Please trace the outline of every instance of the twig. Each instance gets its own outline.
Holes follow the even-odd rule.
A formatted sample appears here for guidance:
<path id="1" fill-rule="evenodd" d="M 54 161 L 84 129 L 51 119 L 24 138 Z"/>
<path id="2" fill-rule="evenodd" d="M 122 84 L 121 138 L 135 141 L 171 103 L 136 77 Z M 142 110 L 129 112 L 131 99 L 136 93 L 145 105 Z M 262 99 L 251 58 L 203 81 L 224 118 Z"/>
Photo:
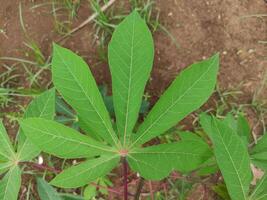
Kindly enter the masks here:
<path id="1" fill-rule="evenodd" d="M 99 12 L 95 12 L 94 14 L 90 16 L 78 26 L 73 29 L 68 33 L 62 37 L 57 40 L 56 41 L 56 42 L 60 42 L 67 37 L 74 33 L 83 28 L 92 21 L 99 15 Z M 101 6 L 101 11 L 103 12 L 107 9 L 113 4 L 114 4 L 116 0 L 110 0 L 109 2 L 108 0 L 108 4 L 107 2 L 102 8 Z"/>
<path id="2" fill-rule="evenodd" d="M 139 182 L 135 193 L 134 200 L 139 200 L 140 196 L 144 183 L 144 179 L 141 177 Z"/>

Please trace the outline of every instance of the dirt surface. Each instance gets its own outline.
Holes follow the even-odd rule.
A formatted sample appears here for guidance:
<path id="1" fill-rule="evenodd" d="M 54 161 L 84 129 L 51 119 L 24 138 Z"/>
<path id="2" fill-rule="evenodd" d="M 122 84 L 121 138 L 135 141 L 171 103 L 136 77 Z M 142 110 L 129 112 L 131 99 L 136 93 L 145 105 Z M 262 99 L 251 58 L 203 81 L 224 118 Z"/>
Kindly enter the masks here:
<path id="1" fill-rule="evenodd" d="M 174 37 L 179 46 L 174 45 L 173 41 L 163 31 L 159 30 L 154 33 L 155 47 L 155 59 L 153 71 L 147 90 L 153 104 L 180 71 L 194 62 L 199 61 L 219 52 L 221 57 L 219 79 L 219 84 L 222 90 L 237 88 L 243 93 L 238 96 L 237 102 L 241 104 L 247 104 L 251 102 L 256 91 L 260 89 L 263 83 L 264 77 L 267 72 L 267 54 L 266 45 L 262 42 L 267 40 L 267 17 L 258 16 L 267 13 L 267 4 L 262 0 L 212 0 L 206 1 L 170 0 L 156 0 L 156 8 L 160 13 L 160 22 Z M 51 6 L 45 6 L 35 9 L 31 9 L 34 5 L 46 2 L 38 0 L 10 0 L 6 1 L 0 0 L 0 30 L 0 57 L 16 57 L 33 59 L 24 43 L 27 39 L 20 24 L 18 8 L 21 1 L 25 27 L 29 37 L 37 42 L 45 56 L 49 57 L 51 50 L 51 43 L 61 37 L 55 30 L 54 18 L 51 13 Z M 100 62 L 97 47 L 97 39 L 92 23 L 69 38 L 61 44 L 83 56 L 89 65 L 99 84 L 106 84 L 110 86 L 110 75 L 107 63 Z M 74 27 L 87 18 L 92 13 L 87 3 L 83 3 L 72 25 Z M 23 74 L 18 78 L 16 87 L 29 87 L 29 82 L 21 65 L 16 70 Z M 49 87 L 50 76 L 48 72 L 43 74 L 40 84 L 42 88 Z M 265 86 L 258 95 L 259 101 L 267 101 L 267 91 Z M 258 120 L 251 110 L 248 114 L 252 125 Z M 119 0 L 115 3 L 119 7 L 125 0 Z M 0 70 L 3 63 L 10 65 L 13 62 L 1 61 Z M 21 104 L 25 104 L 29 101 L 21 99 Z M 14 137 L 14 130 L 10 127 L 10 131 Z M 210 199 L 204 194 L 202 199 Z M 200 188 L 201 193 L 206 191 Z"/>
<path id="2" fill-rule="evenodd" d="M 266 70 L 266 46 L 258 42 L 266 40 L 267 34 L 267 27 L 266 18 L 262 17 L 247 17 L 250 15 L 265 14 L 267 8 L 266 3 L 262 0 L 247 1 L 231 0 L 194 1 L 170 0 L 166 1 L 158 0 L 156 4 L 157 9 L 160 10 L 160 21 L 175 38 L 180 47 L 177 48 L 168 37 L 161 31 L 154 33 L 156 50 L 155 61 L 152 77 L 152 80 L 148 87 L 148 92 L 154 96 L 159 96 L 179 72 L 192 63 L 208 57 L 212 55 L 216 52 L 220 52 L 221 58 L 221 65 L 219 77 L 219 83 L 223 89 L 231 87 L 235 87 L 242 83 L 243 97 L 247 100 L 251 99 L 251 96 L 260 85 Z M 0 56 L 24 57 L 27 49 L 23 43 L 25 39 L 20 23 L 18 10 L 20 1 L 16 0 L 10 0 L 2 3 L 0 10 L 1 16 L 0 26 L 5 33 L 0 34 Z M 34 40 L 38 42 L 44 54 L 49 57 L 51 50 L 51 42 L 56 40 L 60 36 L 54 31 L 50 8 L 44 6 L 39 9 L 30 10 L 33 5 L 44 2 L 42 1 L 21 1 L 25 26 L 30 37 Z M 93 72 L 96 76 L 99 83 L 110 83 L 108 67 L 104 64 L 96 67 L 97 55 L 94 31 L 91 24 L 69 39 L 63 45 L 77 52 L 85 58 L 91 67 Z M 90 15 L 91 11 L 88 7 L 83 7 L 79 10 L 78 19 L 75 19 L 74 26 Z M 118 0 L 118 4 L 122 3 Z"/>
<path id="3" fill-rule="evenodd" d="M 156 51 L 155 60 L 151 81 L 147 87 L 152 99 L 158 98 L 169 84 L 181 70 L 194 62 L 201 60 L 210 56 L 217 52 L 221 54 L 221 65 L 219 77 L 219 83 L 222 89 L 241 86 L 242 93 L 241 100 L 247 102 L 251 100 L 253 94 L 261 85 L 266 69 L 266 46 L 259 41 L 266 41 L 267 33 L 267 27 L 266 17 L 248 17 L 252 15 L 266 14 L 266 3 L 262 0 L 248 0 L 244 1 L 236 0 L 222 0 L 202 1 L 170 0 L 167 1 L 157 0 L 155 5 L 160 12 L 160 21 L 164 26 L 175 38 L 179 46 L 178 48 L 174 45 L 172 41 L 164 32 L 159 30 L 154 34 Z M 25 26 L 28 35 L 40 45 L 42 51 L 47 58 L 51 52 L 51 43 L 60 37 L 54 30 L 54 21 L 51 15 L 51 6 L 43 6 L 38 9 L 29 9 L 34 5 L 46 2 L 44 1 L 21 1 Z M 24 57 L 28 50 L 23 43 L 26 39 L 20 24 L 18 8 L 20 0 L 11 0 L 2 3 L 0 10 L 1 15 L 0 26 L 4 31 L 0 36 L 0 56 Z M 62 43 L 65 47 L 70 48 L 84 57 L 90 66 L 97 79 L 98 83 L 105 83 L 110 84 L 110 77 L 107 64 L 98 62 L 97 45 L 94 41 L 97 39 L 92 25 L 88 25 L 86 28 L 80 31 L 66 41 Z M 79 11 L 78 16 L 74 21 L 73 27 L 78 24 L 89 16 L 91 12 L 88 5 L 84 5 Z M 123 4 L 122 0 L 117 2 L 117 4 Z M 261 94 L 267 94 L 265 89 Z M 21 80 L 22 84 L 25 84 L 25 80 Z"/>

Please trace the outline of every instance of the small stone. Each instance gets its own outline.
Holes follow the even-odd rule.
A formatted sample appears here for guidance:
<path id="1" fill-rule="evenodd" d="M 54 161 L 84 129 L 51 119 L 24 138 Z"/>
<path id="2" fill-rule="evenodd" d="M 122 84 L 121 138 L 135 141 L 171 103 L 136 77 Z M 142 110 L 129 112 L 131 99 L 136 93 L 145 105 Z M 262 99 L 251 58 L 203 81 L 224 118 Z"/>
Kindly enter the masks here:
<path id="1" fill-rule="evenodd" d="M 227 55 L 227 51 L 223 51 L 222 53 L 223 55 Z"/>
<path id="2" fill-rule="evenodd" d="M 43 160 L 44 161 L 42 156 L 38 156 L 38 164 L 41 165 L 43 164 Z"/>
<path id="3" fill-rule="evenodd" d="M 242 50 L 238 50 L 237 53 L 238 56 L 240 54 L 244 52 Z"/>
<path id="4" fill-rule="evenodd" d="M 173 16 L 173 14 L 174 13 L 170 12 L 168 14 L 169 17 Z"/>
<path id="5" fill-rule="evenodd" d="M 250 54 L 255 52 L 255 50 L 253 49 L 249 49 L 248 52 Z"/>

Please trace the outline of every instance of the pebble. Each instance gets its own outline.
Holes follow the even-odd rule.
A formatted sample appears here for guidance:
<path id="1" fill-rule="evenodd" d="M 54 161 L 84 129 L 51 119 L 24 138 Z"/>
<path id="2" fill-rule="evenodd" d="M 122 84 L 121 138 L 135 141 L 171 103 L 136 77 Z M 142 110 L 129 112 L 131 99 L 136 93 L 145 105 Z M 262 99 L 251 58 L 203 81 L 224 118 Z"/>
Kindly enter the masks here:
<path id="1" fill-rule="evenodd" d="M 248 52 L 250 54 L 255 52 L 257 50 L 253 49 L 249 49 Z"/>
<path id="2" fill-rule="evenodd" d="M 174 13 L 170 12 L 168 14 L 169 17 L 173 16 L 173 14 Z"/>
<path id="3" fill-rule="evenodd" d="M 237 53 L 238 56 L 240 54 L 244 52 L 242 50 L 238 50 Z"/>
<path id="4" fill-rule="evenodd" d="M 41 165 L 43 164 L 43 160 L 44 161 L 42 156 L 38 156 L 38 164 Z"/>

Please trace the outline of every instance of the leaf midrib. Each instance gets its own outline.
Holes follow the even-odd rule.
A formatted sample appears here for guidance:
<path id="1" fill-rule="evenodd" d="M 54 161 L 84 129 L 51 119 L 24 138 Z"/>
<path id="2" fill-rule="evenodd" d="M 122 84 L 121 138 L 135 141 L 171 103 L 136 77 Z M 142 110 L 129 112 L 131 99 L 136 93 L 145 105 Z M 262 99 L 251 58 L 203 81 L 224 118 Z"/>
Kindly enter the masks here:
<path id="1" fill-rule="evenodd" d="M 265 175 L 260 182 L 259 186 L 258 184 L 257 186 L 253 192 L 250 196 L 250 199 L 252 200 L 252 199 L 256 193 L 263 183 L 264 183 L 265 179 L 267 179 L 267 176 Z M 262 196 L 258 199 L 260 199 L 264 196 Z M 265 195 L 267 195 L 266 193 Z"/>
<path id="2" fill-rule="evenodd" d="M 220 130 L 217 125 L 217 122 L 215 122 L 215 124 L 216 128 L 219 133 L 220 138 L 225 149 L 230 159 L 232 165 L 237 175 L 240 186 L 241 186 L 242 194 L 244 198 L 244 200 L 246 199 L 246 194 L 244 188 L 242 184 L 242 181 L 239 174 L 237 169 L 235 165 L 231 155 L 223 139 L 222 134 Z"/>
<path id="3" fill-rule="evenodd" d="M 67 64 L 63 58 L 62 60 L 62 57 L 60 53 L 58 53 L 55 49 L 55 53 L 57 53 L 65 66 L 71 75 L 75 80 L 75 81 L 81 90 L 85 95 L 88 100 L 100 119 L 101 119 L 101 122 L 108 131 L 108 132 L 110 135 L 115 145 L 118 147 L 118 144 L 114 138 L 114 136 L 111 132 L 111 131 L 107 126 L 101 115 L 99 113 L 94 104 L 92 104 L 92 102 L 90 98 L 87 93 L 86 93 L 84 89 L 80 84 L 76 77 L 77 76 L 74 76 L 73 72 L 72 72 Z"/>
<path id="4" fill-rule="evenodd" d="M 13 173 L 13 171 L 15 168 L 14 166 L 13 169 L 12 167 L 8 173 L 8 180 L 5 188 L 4 195 L 4 199 L 3 200 L 7 199 L 6 198 L 7 191 L 9 183 L 11 178 L 9 177 L 11 177 L 11 173 Z"/>
<path id="5" fill-rule="evenodd" d="M 48 106 L 48 102 L 49 102 L 52 95 L 53 94 L 49 94 L 49 97 L 45 103 L 45 105 L 42 110 L 39 116 L 40 117 L 42 117 L 43 112 L 45 111 L 47 106 Z M 21 148 L 20 147 L 20 151 L 18 153 L 18 158 L 21 159 L 21 154 L 24 149 L 28 139 L 27 137 L 24 141 L 24 142 Z"/>
<path id="6" fill-rule="evenodd" d="M 138 138 L 132 143 L 131 147 L 132 147 L 147 133 L 154 125 L 155 124 L 168 112 L 169 112 L 170 109 L 174 106 L 189 92 L 203 77 L 204 76 L 206 75 L 213 65 L 215 63 L 216 59 L 213 59 L 213 60 L 207 69 L 207 71 L 201 75 L 199 79 L 190 87 L 185 91 L 183 95 L 182 95 L 176 100 L 175 100 L 173 104 L 168 108 L 155 120 L 154 121 Z"/>
<path id="7" fill-rule="evenodd" d="M 119 155 L 115 155 L 109 158 L 107 156 L 107 159 L 102 161 L 103 162 L 98 163 L 94 165 L 89 168 L 86 168 L 86 169 L 79 172 L 75 174 L 75 176 L 79 176 L 79 175 L 84 173 L 92 169 L 97 167 L 98 166 L 110 161 L 118 157 L 119 157 Z M 68 177 L 64 179 L 59 180 L 61 181 L 60 182 L 70 179 L 72 179 L 72 177 Z M 83 164 L 82 162 L 81 164 Z"/>
<path id="8" fill-rule="evenodd" d="M 128 84 L 127 97 L 126 114 L 125 119 L 124 136 L 124 147 L 126 143 L 127 131 L 128 125 L 129 109 L 129 103 L 131 91 L 130 92 L 132 75 L 133 59 L 133 50 L 134 44 L 133 44 L 134 42 L 135 32 L 134 28 L 135 30 L 135 25 L 136 19 L 134 15 L 134 17 L 132 29 L 131 47 L 131 52 L 130 59 L 131 57 L 130 66 L 129 79 Z"/>
<path id="9" fill-rule="evenodd" d="M 51 137 L 56 137 L 60 139 L 64 139 L 64 140 L 77 143 L 87 146 L 91 148 L 95 148 L 103 151 L 111 152 L 115 153 L 113 152 L 116 152 L 110 149 L 105 149 L 98 146 L 97 146 L 87 143 L 82 142 L 78 140 L 72 139 L 57 135 L 50 134 L 49 132 L 41 130 L 37 128 L 31 126 L 27 126 L 29 127 L 46 135 L 53 136 Z"/>
<path id="10" fill-rule="evenodd" d="M 180 152 L 132 152 L 129 154 L 172 154 L 187 155 L 196 156 L 203 155 L 201 153 L 199 154 L 190 153 Z"/>

